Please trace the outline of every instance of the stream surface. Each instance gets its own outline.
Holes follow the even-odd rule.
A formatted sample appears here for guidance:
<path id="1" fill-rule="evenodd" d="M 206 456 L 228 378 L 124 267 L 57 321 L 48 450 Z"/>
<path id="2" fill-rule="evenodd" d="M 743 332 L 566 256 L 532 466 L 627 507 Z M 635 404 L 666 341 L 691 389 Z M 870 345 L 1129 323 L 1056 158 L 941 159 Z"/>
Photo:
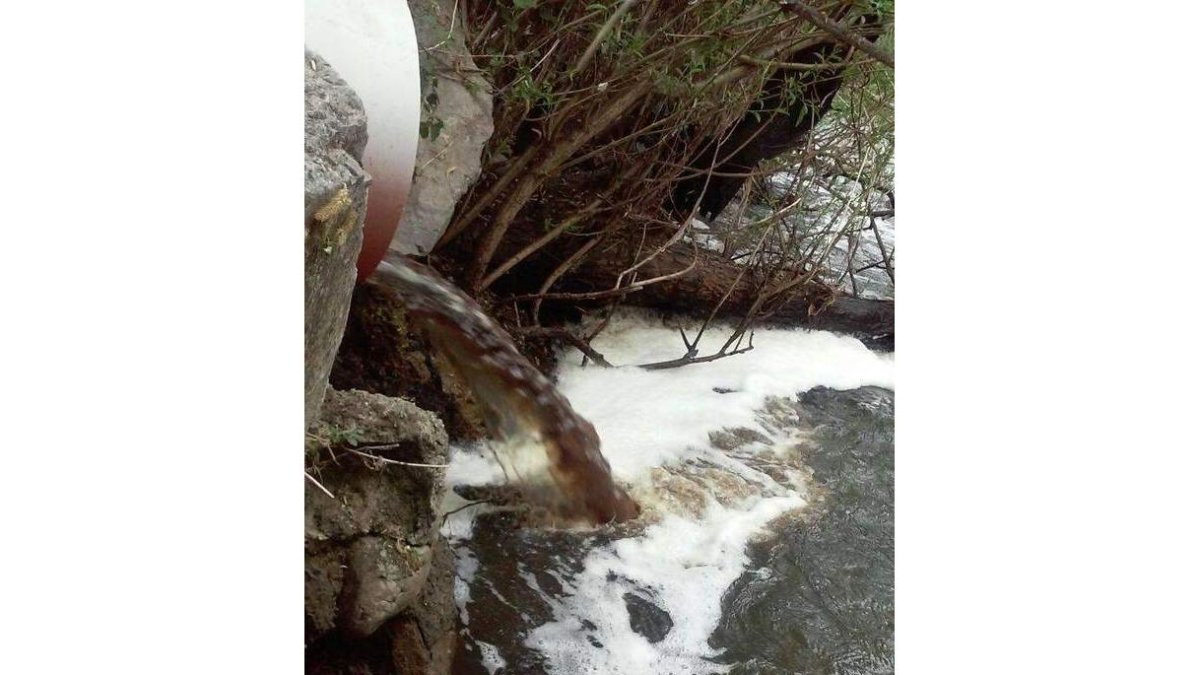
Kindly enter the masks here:
<path id="1" fill-rule="evenodd" d="M 710 642 L 726 649 L 719 661 L 735 665 L 732 673 L 893 673 L 894 517 L 893 393 L 886 389 L 868 387 L 845 392 L 819 388 L 801 396 L 795 406 L 797 413 L 819 429 L 806 461 L 814 472 L 813 479 L 828 494 L 803 521 L 791 523 L 768 542 L 752 546 L 751 568 L 726 591 L 721 621 Z"/>
<path id="2" fill-rule="evenodd" d="M 473 502 L 489 490 L 506 489 L 484 448 L 456 448 L 448 475 L 445 533 L 455 550 L 460 639 L 453 672 L 461 674 L 566 673 L 642 674 L 788 673 L 856 675 L 893 672 L 893 392 L 891 355 L 872 352 L 851 337 L 793 329 L 761 332 L 748 354 L 669 371 L 646 371 L 637 368 L 583 369 L 565 360 L 557 384 L 576 409 L 595 424 L 615 476 L 644 508 L 640 519 L 616 526 L 571 529 L 529 526 L 520 510 Z M 617 319 L 600 351 L 624 363 L 648 362 L 678 348 L 678 329 L 650 318 L 633 316 Z"/>

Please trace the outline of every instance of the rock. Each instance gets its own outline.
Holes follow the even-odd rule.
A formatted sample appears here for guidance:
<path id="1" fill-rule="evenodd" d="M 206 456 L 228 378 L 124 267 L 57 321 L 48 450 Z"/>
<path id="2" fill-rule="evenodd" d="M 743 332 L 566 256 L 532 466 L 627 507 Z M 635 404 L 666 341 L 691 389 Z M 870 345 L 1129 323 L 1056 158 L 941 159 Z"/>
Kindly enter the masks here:
<path id="1" fill-rule="evenodd" d="M 652 643 L 656 643 L 664 639 L 673 627 L 673 622 L 669 614 L 651 602 L 631 592 L 626 592 L 623 596 L 627 610 L 629 614 L 630 626 L 633 631 L 645 637 Z"/>
<path id="2" fill-rule="evenodd" d="M 390 248 L 401 253 L 427 253 L 442 235 L 450 221 L 458 201 L 478 177 L 481 169 L 481 152 L 493 133 L 491 87 L 479 73 L 464 42 L 462 25 L 463 11 L 454 0 L 413 0 L 410 4 L 419 47 L 422 91 L 421 137 L 418 143 L 415 175 L 404 213 Z"/>
<path id="3" fill-rule="evenodd" d="M 457 610 L 453 598 L 453 554 L 445 541 L 439 538 L 432 547 L 432 561 L 429 566 L 429 576 L 418 598 L 403 612 L 367 637 L 355 638 L 336 632 L 306 647 L 306 672 L 312 675 L 444 675 L 450 672 L 456 637 Z"/>
<path id="4" fill-rule="evenodd" d="M 328 550 L 306 556 L 305 567 L 305 611 L 310 633 L 315 635 L 329 632 L 337 625 L 337 606 L 344 578 L 343 554 L 337 550 Z"/>
<path id="5" fill-rule="evenodd" d="M 412 620 L 405 621 L 399 620 L 390 626 L 393 661 L 397 673 L 424 673 L 431 672 L 431 661 L 423 641 L 418 624 Z"/>
<path id="6" fill-rule="evenodd" d="M 432 554 L 429 546 L 411 546 L 402 541 L 367 536 L 356 540 L 350 545 L 347 560 L 347 579 L 343 594 L 345 629 L 350 635 L 364 637 L 370 635 L 385 622 L 407 608 L 420 593 L 428 576 Z"/>
<path id="7" fill-rule="evenodd" d="M 360 163 L 367 138 L 367 119 L 360 99 L 319 55 L 305 51 L 305 428 L 314 422 L 324 396 L 330 371 L 344 330 L 356 275 L 356 262 L 362 243 L 362 228 L 366 207 L 369 178 Z"/>
<path id="8" fill-rule="evenodd" d="M 419 598 L 408 610 L 389 625 L 391 636 L 393 661 L 396 672 L 405 674 L 438 675 L 450 672 L 456 641 L 457 610 L 453 594 L 454 578 L 454 556 L 448 544 L 440 537 L 433 546 L 433 555 L 429 576 Z"/>
<path id="9" fill-rule="evenodd" d="M 360 444 L 400 444 L 410 449 L 408 461 L 438 464 L 446 462 L 448 440 L 442 422 L 433 414 L 404 399 L 356 390 L 344 391 L 332 390 L 322 409 L 321 421 L 331 427 L 341 429 L 356 429 L 361 439 Z"/>
<path id="10" fill-rule="evenodd" d="M 726 451 L 734 451 L 744 446 L 757 443 L 764 444 L 770 444 L 770 439 L 759 431 L 745 427 L 723 429 L 709 432 L 709 441 L 714 447 Z"/>
<path id="11" fill-rule="evenodd" d="M 409 398 L 426 410 L 433 412 L 442 420 L 451 436 L 456 439 L 477 439 L 487 435 L 482 411 L 474 401 L 468 388 L 444 368 L 426 336 L 409 323 L 403 303 L 395 293 L 369 280 L 355 289 L 344 336 L 330 376 L 330 386 L 339 389 L 359 389 L 395 397 Z"/>
<path id="12" fill-rule="evenodd" d="M 305 485 L 305 586 L 306 642 L 362 638 L 410 607 L 423 591 L 438 536 L 437 510 L 442 496 L 444 469 L 375 463 L 341 450 L 335 464 L 326 449 L 316 454 L 320 463 L 309 470 L 335 497 L 331 498 L 311 482 Z M 439 419 L 408 401 L 359 391 L 330 390 L 327 394 L 316 433 L 332 438 L 354 438 L 359 445 L 387 445 L 386 449 L 371 449 L 370 454 L 396 461 L 444 465 L 448 456 L 448 440 Z M 327 645 L 318 651 L 342 652 Z"/>

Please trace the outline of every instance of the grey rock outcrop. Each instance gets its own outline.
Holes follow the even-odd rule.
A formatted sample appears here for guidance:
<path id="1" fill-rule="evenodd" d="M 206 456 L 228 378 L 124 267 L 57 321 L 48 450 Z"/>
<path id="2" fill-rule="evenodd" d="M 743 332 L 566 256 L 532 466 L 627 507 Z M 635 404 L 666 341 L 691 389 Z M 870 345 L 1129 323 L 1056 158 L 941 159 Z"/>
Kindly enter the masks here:
<path id="1" fill-rule="evenodd" d="M 306 647 L 306 672 L 312 675 L 441 675 L 449 674 L 457 643 L 456 610 L 453 592 L 454 582 L 454 556 L 448 545 L 440 538 L 433 546 L 433 557 L 428 578 L 420 595 L 408 608 L 366 638 L 346 640 L 325 640 Z"/>
<path id="2" fill-rule="evenodd" d="M 320 56 L 305 50 L 305 428 L 314 422 L 324 396 L 332 364 L 343 334 L 357 272 L 355 264 L 361 247 L 369 177 L 360 164 L 367 139 L 367 118 L 359 97 Z"/>
<path id="3" fill-rule="evenodd" d="M 428 252 L 448 226 L 458 201 L 480 175 L 482 149 L 493 133 L 491 87 L 478 71 L 464 42 L 461 9 L 455 13 L 455 0 L 410 0 L 410 6 L 418 41 L 422 83 L 421 137 L 418 144 L 414 179 L 402 219 L 390 246 L 392 250 L 407 254 Z"/>
<path id="4" fill-rule="evenodd" d="M 432 551 L 429 545 L 412 546 L 402 540 L 392 541 L 382 537 L 366 536 L 352 542 L 348 548 L 347 566 L 351 574 L 345 589 L 346 605 L 350 610 L 346 615 L 346 630 L 350 635 L 369 636 L 385 622 L 410 606 L 420 593 L 427 579 L 432 559 Z"/>
<path id="5" fill-rule="evenodd" d="M 443 492 L 444 468 L 378 462 L 345 453 L 336 465 L 327 464 L 315 472 L 332 497 L 310 482 L 305 494 L 305 583 L 306 639 L 310 642 L 334 630 L 351 638 L 365 638 L 389 620 L 409 608 L 425 589 L 435 546 L 440 543 L 435 514 Z M 329 390 L 321 414 L 319 433 L 353 436 L 360 445 L 384 446 L 369 453 L 396 462 L 442 465 L 447 461 L 448 439 L 439 419 L 405 400 L 359 391 Z"/>
<path id="6" fill-rule="evenodd" d="M 454 596 L 454 555 L 447 543 L 440 539 L 432 546 L 433 556 L 428 579 L 420 595 L 404 613 L 388 624 L 391 641 L 392 664 L 396 672 L 417 675 L 438 675 L 449 673 L 456 645 L 457 611 Z"/>

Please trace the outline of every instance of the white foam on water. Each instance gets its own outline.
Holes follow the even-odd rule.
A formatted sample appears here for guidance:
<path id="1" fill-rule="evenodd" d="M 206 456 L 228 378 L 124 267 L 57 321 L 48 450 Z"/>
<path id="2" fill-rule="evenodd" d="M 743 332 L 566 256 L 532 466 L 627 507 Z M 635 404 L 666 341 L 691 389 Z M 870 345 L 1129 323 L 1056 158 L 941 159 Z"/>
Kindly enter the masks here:
<path id="1" fill-rule="evenodd" d="M 476 640 L 475 644 L 479 647 L 482 663 L 490 675 L 495 675 L 496 672 L 505 667 L 507 663 L 495 646 L 487 642 Z"/>
<path id="2" fill-rule="evenodd" d="M 503 469 L 480 443 L 451 447 L 451 460 L 445 475 L 445 481 L 447 485 L 481 485 L 496 484 L 503 479 Z"/>
<path id="3" fill-rule="evenodd" d="M 755 332 L 753 351 L 710 362 L 654 372 L 631 367 L 580 367 L 577 351 L 563 357 L 557 384 L 576 410 L 595 425 L 616 480 L 628 484 L 645 509 L 645 529 L 587 552 L 581 572 L 564 575 L 548 570 L 565 588 L 563 595 L 545 593 L 526 569 L 520 575 L 550 605 L 554 620 L 527 630 L 524 646 L 540 651 L 549 670 L 556 673 L 712 673 L 728 669 L 709 660 L 719 655 L 707 642 L 719 622 L 722 593 L 747 569 L 746 544 L 777 517 L 803 507 L 805 493 L 799 471 L 789 470 L 781 483 L 754 467 L 755 456 L 784 449 L 796 439 L 759 421 L 767 397 L 789 397 L 819 385 L 845 390 L 870 385 L 893 388 L 893 356 L 869 351 L 857 338 L 800 329 L 761 329 Z M 592 345 L 613 364 L 629 366 L 676 358 L 684 352 L 678 330 L 645 313 L 622 312 Z M 468 551 L 476 507 L 448 517 L 443 532 L 457 543 L 459 555 L 455 594 L 465 624 L 470 581 L 479 564 Z M 475 448 L 454 448 L 446 478 L 451 485 L 500 483 L 503 475 L 491 457 Z M 632 630 L 623 595 L 630 591 L 668 612 L 674 625 L 657 644 Z M 708 433 L 732 427 L 754 428 L 768 438 L 767 444 L 751 444 L 731 454 L 711 447 Z M 698 346 L 701 356 L 719 348 L 732 328 L 711 326 Z M 731 479 L 737 489 L 723 491 L 705 470 Z M 667 494 L 677 485 L 691 492 L 672 502 Z M 481 647 L 486 667 L 499 663 Z"/>
<path id="4" fill-rule="evenodd" d="M 459 547 L 454 548 L 455 558 L 455 575 L 453 592 L 456 604 L 459 610 L 460 621 L 464 627 L 469 625 L 469 617 L 467 606 L 471 599 L 470 586 L 479 568 L 479 562 L 467 547 Z"/>
<path id="5" fill-rule="evenodd" d="M 574 408 L 597 427 L 603 452 L 618 479 L 633 483 L 645 480 L 653 467 L 680 463 L 708 444 L 708 432 L 728 427 L 756 427 L 756 411 L 769 396 L 791 396 L 820 385 L 842 390 L 869 385 L 893 388 L 893 356 L 872 352 L 854 337 L 800 329 L 760 329 L 754 332 L 754 350 L 714 361 L 665 370 L 646 370 L 629 367 L 605 369 L 591 365 L 581 368 L 576 351 L 562 361 L 557 384 Z M 616 318 L 591 345 L 615 365 L 636 365 L 677 358 L 685 352 L 678 331 L 647 315 L 630 312 Z M 722 325 L 708 329 L 698 345 L 700 356 L 717 351 L 733 330 Z M 733 391 L 719 394 L 714 388 Z M 689 330 L 689 341 L 696 333 Z"/>
<path id="6" fill-rule="evenodd" d="M 798 496 L 752 499 L 734 509 L 712 504 L 699 520 L 669 515 L 637 537 L 618 540 L 612 545 L 592 551 L 584 562 L 584 569 L 568 582 L 566 596 L 549 598 L 556 619 L 531 631 L 524 645 L 542 652 L 552 673 L 603 673 L 637 675 L 648 673 L 707 673 L 728 670 L 707 660 L 720 654 L 706 642 L 720 619 L 721 593 L 740 576 L 749 561 L 744 548 L 750 538 L 775 517 L 804 505 Z M 654 643 L 632 630 L 623 595 L 632 590 L 668 613 L 674 625 L 661 641 Z M 584 620 L 596 626 L 591 633 L 604 647 L 594 647 L 585 638 Z"/>

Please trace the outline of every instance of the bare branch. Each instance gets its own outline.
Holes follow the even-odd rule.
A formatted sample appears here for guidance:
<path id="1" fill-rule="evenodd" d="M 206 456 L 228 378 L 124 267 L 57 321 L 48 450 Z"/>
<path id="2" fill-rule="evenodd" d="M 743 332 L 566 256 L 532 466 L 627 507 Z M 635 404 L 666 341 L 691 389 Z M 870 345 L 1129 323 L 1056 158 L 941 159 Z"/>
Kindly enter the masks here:
<path id="1" fill-rule="evenodd" d="M 365 459 L 384 464 L 426 468 L 447 468 L 449 464 L 435 464 L 412 462 L 399 461 L 371 454 L 352 448 L 344 448 L 349 452 Z M 400 447 L 400 444 L 383 444 L 385 445 L 363 446 L 373 449 L 391 449 Z"/>
<path id="2" fill-rule="evenodd" d="M 529 326 L 512 331 L 520 335 L 539 336 L 563 338 L 577 348 L 588 358 L 600 366 L 607 368 L 614 367 L 603 355 L 590 346 L 588 340 L 576 334 L 568 328 L 560 327 Z"/>
<path id="3" fill-rule="evenodd" d="M 584 68 L 594 55 L 601 42 L 621 18 L 633 5 L 636 0 L 624 0 L 621 4 L 600 29 L 592 41 L 576 63 L 573 69 L 574 73 L 580 71 Z"/>
<path id="4" fill-rule="evenodd" d="M 693 354 L 686 355 L 682 357 L 666 361 L 640 365 L 637 367 L 647 370 L 658 370 L 676 368 L 696 363 L 700 363 L 711 362 L 719 359 L 744 353 L 753 350 L 753 345 L 750 345 L 745 348 L 727 352 L 722 351 L 702 357 L 698 357 Z"/>
<path id="5" fill-rule="evenodd" d="M 313 484 L 325 494 L 331 498 L 336 500 L 336 497 L 316 479 L 307 472 L 305 472 L 306 479 L 313 483 Z"/>
<path id="6" fill-rule="evenodd" d="M 862 51 L 888 67 L 894 69 L 894 60 L 893 56 L 830 18 L 818 10 L 799 0 L 791 0 L 786 2 L 781 2 L 781 8 L 800 15 L 841 41 Z"/>

